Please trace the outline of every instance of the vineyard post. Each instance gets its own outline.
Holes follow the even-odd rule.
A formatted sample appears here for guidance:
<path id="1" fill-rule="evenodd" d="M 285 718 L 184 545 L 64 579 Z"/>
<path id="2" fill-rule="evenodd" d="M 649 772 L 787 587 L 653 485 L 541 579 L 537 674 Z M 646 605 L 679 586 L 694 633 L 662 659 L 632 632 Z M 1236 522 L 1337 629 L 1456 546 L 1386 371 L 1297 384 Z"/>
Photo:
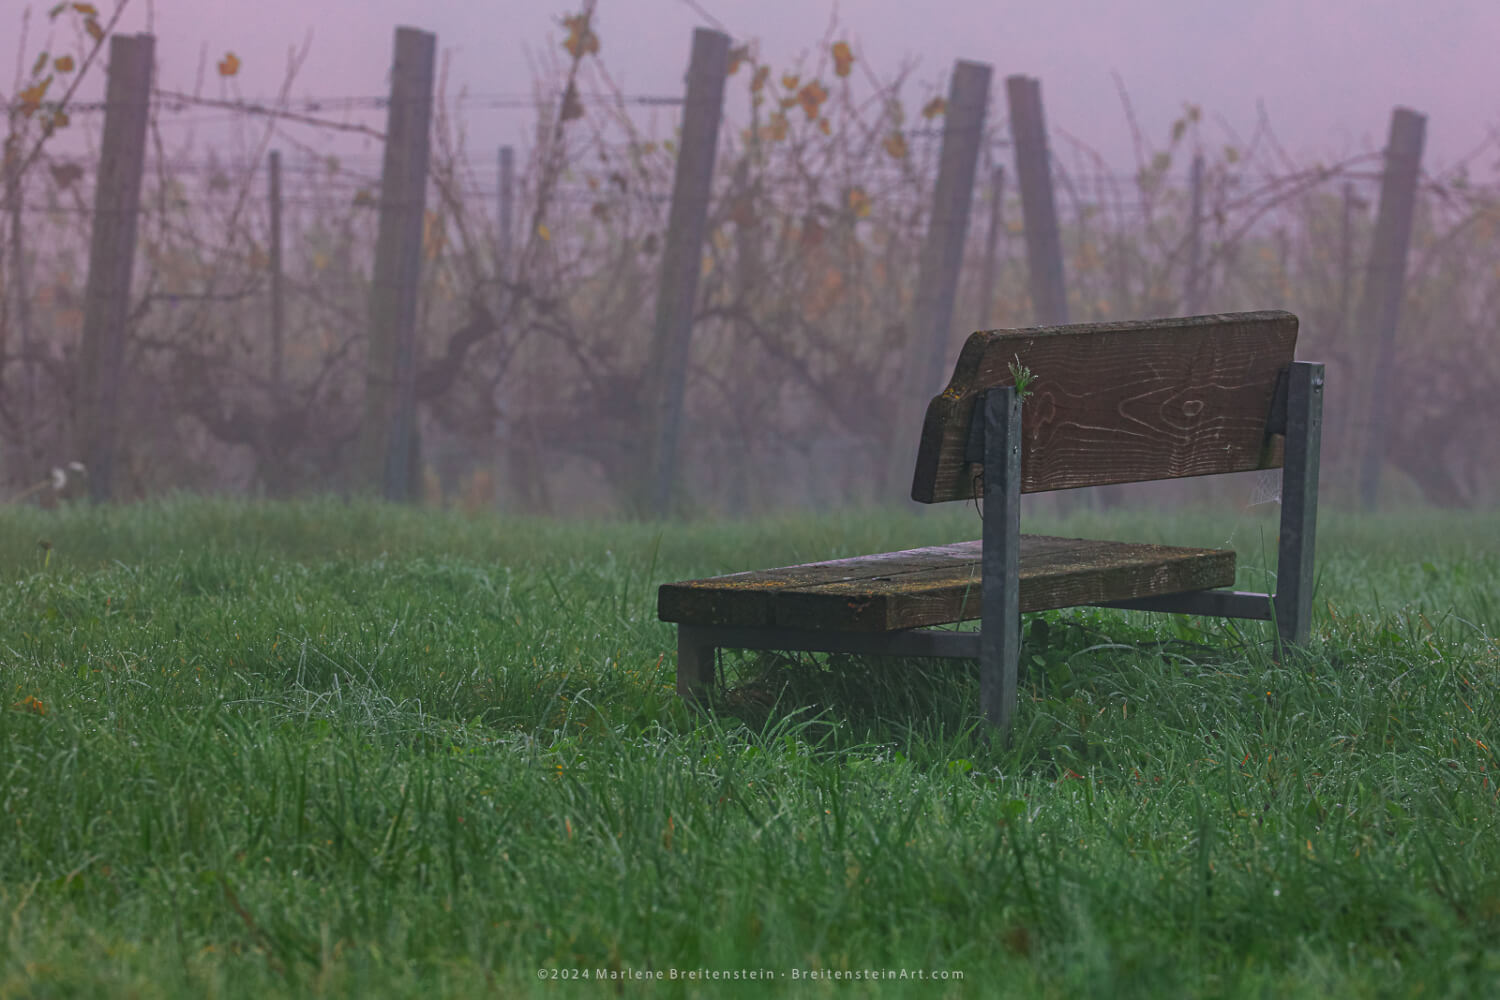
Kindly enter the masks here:
<path id="1" fill-rule="evenodd" d="M 284 344 L 284 318 L 285 314 L 282 222 L 281 156 L 279 151 L 270 151 L 268 159 L 270 219 L 270 239 L 269 243 L 271 347 L 270 376 L 272 393 L 277 395 L 282 389 Z"/>
<path id="2" fill-rule="evenodd" d="M 664 242 L 654 329 L 644 382 L 647 387 L 646 460 L 641 464 L 643 509 L 663 518 L 670 511 L 693 321 L 715 157 L 728 67 L 729 36 L 721 32 L 699 28 L 694 32 L 668 224 Z"/>
<path id="3" fill-rule="evenodd" d="M 919 278 L 914 307 L 913 340 L 918 353 L 908 371 L 922 380 L 908 396 L 925 405 L 925 397 L 938 391 L 944 372 L 951 363 L 949 343 L 982 137 L 992 74 L 990 65 L 961 60 L 954 63 L 933 197 L 933 208 L 919 266 Z M 910 430 L 910 423 L 901 426 L 902 434 Z"/>
<path id="4" fill-rule="evenodd" d="M 1378 337 L 1373 353 L 1373 369 L 1366 380 L 1366 433 L 1358 481 L 1361 508 L 1373 511 L 1377 501 L 1381 468 L 1385 457 L 1393 357 L 1414 214 L 1416 190 L 1425 135 L 1426 117 L 1399 106 L 1392 115 L 1372 247 L 1365 275 L 1357 325 L 1360 335 Z"/>
<path id="5" fill-rule="evenodd" d="M 503 291 L 511 276 L 513 249 L 514 217 L 514 148 L 507 145 L 499 147 L 498 160 L 498 207 L 497 274 Z"/>
<path id="6" fill-rule="evenodd" d="M 997 165 L 992 169 L 990 189 L 991 208 L 984 253 L 978 319 L 979 329 L 990 329 L 993 324 L 993 308 L 994 290 L 997 279 L 999 241 L 1003 226 L 1004 168 Z"/>
<path id="7" fill-rule="evenodd" d="M 750 362 L 749 348 L 752 342 L 753 302 L 761 292 L 762 268 L 761 234 L 758 219 L 758 183 L 750 181 L 750 165 L 757 151 L 752 135 L 750 146 L 736 166 L 732 183 L 732 195 L 735 206 L 735 254 L 734 295 L 746 327 L 734 339 L 731 356 L 731 370 L 743 376 Z M 752 444 L 747 435 L 742 445 L 742 459 L 731 463 L 729 495 L 727 499 L 728 514 L 736 518 L 746 516 L 751 508 L 752 481 L 748 451 Z"/>
<path id="8" fill-rule="evenodd" d="M 911 327 L 912 356 L 906 368 L 906 383 L 895 412 L 894 445 L 889 451 L 891 483 L 909 476 L 914 465 L 921 415 L 929 397 L 939 391 L 944 372 L 951 362 L 949 346 L 956 298 L 991 81 L 992 69 L 986 64 L 961 60 L 955 62 L 948 97 L 930 219 L 920 258 Z"/>
<path id="9" fill-rule="evenodd" d="M 1340 292 L 1339 331 L 1341 337 L 1347 337 L 1350 331 L 1350 310 L 1353 282 L 1353 212 L 1355 203 L 1354 186 L 1351 181 L 1345 181 L 1342 186 L 1342 204 L 1340 242 Z"/>
<path id="10" fill-rule="evenodd" d="M 380 217 L 372 281 L 365 406 L 359 453 L 360 475 L 366 488 L 380 488 L 386 500 L 405 501 L 413 495 L 415 439 L 415 331 L 423 237 L 433 95 L 435 35 L 414 28 L 400 27 L 396 31 L 380 197 Z"/>
<path id="11" fill-rule="evenodd" d="M 1056 210 L 1039 80 L 1022 75 L 1013 75 L 1006 80 L 1012 132 L 1016 151 L 1016 169 L 1021 198 L 1032 301 L 1037 322 L 1042 325 L 1060 325 L 1069 322 L 1059 227 Z"/>
<path id="12" fill-rule="evenodd" d="M 22 400 L 15 412 L 19 444 L 9 470 L 12 480 L 22 483 L 32 483 L 37 471 L 34 439 L 37 385 L 29 280 L 22 211 L 23 191 L 20 150 L 18 145 L 7 149 L 4 158 L 9 231 L 10 300 L 14 306 L 14 322 L 18 332 L 22 363 Z M 0 355 L 5 345 L 5 332 L 0 329 Z"/>
<path id="13" fill-rule="evenodd" d="M 79 376 L 74 400 L 78 449 L 88 470 L 91 498 L 105 502 L 112 496 L 120 388 L 124 378 L 125 340 L 149 113 L 154 39 L 149 33 L 132 36 L 111 36 L 105 100 L 106 109 L 92 227 L 83 330 L 79 356 Z"/>
<path id="14" fill-rule="evenodd" d="M 1202 289 L 1203 281 L 1201 255 L 1201 234 L 1203 219 L 1203 185 L 1204 157 L 1200 154 L 1193 157 L 1190 178 L 1190 213 L 1188 243 L 1188 268 L 1185 292 L 1185 315 L 1197 315 L 1201 310 Z"/>
<path id="15" fill-rule="evenodd" d="M 1359 201 L 1354 194 L 1354 183 L 1346 180 L 1342 185 L 1339 255 L 1339 302 L 1338 327 L 1339 343 L 1348 344 L 1352 329 L 1352 303 L 1355 283 L 1354 268 L 1353 213 Z M 1360 365 L 1361 358 L 1356 355 L 1348 395 L 1351 403 L 1344 418 L 1335 422 L 1339 439 L 1338 446 L 1332 453 L 1346 458 L 1346 467 L 1357 475 L 1360 452 L 1363 442 L 1361 422 L 1356 415 L 1358 405 L 1362 399 L 1358 387 L 1364 383 Z"/>

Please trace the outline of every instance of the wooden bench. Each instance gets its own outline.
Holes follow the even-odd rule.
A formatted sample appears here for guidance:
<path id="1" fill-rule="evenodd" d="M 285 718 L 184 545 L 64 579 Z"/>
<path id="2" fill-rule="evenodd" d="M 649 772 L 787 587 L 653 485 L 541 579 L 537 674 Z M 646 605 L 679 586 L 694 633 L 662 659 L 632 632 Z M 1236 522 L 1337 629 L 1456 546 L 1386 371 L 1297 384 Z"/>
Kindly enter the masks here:
<path id="1" fill-rule="evenodd" d="M 966 342 L 949 385 L 926 409 L 911 496 L 922 503 L 983 499 L 982 540 L 666 584 L 658 591 L 658 617 L 678 624 L 677 688 L 692 700 L 713 683 L 716 648 L 799 650 L 906 656 L 979 658 L 983 716 L 1005 730 L 1015 710 L 1021 612 L 1089 605 L 1274 621 L 1284 643 L 1304 643 L 1309 633 L 1324 366 L 1293 360 L 1298 319 L 1285 311 L 1262 312 L 974 333 Z M 1282 504 L 1275 594 L 1234 592 L 1234 551 L 1020 535 L 1020 494 L 1089 486 L 1268 469 L 1282 467 Z M 1032 373 L 1023 402 L 1014 386 L 1013 365 Z M 932 628 L 978 618 L 977 633 Z"/>

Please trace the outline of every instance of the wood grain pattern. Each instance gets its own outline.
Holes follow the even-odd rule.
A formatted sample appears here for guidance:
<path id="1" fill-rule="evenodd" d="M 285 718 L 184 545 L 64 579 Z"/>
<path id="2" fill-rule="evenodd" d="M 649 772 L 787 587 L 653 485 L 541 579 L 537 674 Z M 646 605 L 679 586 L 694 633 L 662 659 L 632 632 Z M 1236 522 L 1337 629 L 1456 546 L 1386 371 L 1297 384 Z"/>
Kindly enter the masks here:
<path id="1" fill-rule="evenodd" d="M 1281 438 L 1268 434 L 1267 427 L 1277 375 L 1293 361 L 1298 324 L 1297 316 L 1281 310 L 1220 315 L 974 333 L 966 342 L 947 389 L 927 406 L 912 491 L 914 501 L 937 502 L 974 498 L 982 467 L 964 461 L 965 444 L 976 399 L 989 388 L 1014 384 L 1009 365 L 1018 359 L 1034 375 L 1022 414 L 1022 493 L 1273 468 L 1281 464 Z"/>
<path id="2" fill-rule="evenodd" d="M 980 617 L 980 541 L 962 543 L 742 573 L 663 585 L 658 592 L 658 615 L 663 620 L 697 625 L 776 626 L 785 628 L 884 631 L 951 623 Z M 1236 553 L 1228 551 L 1025 535 L 1021 536 L 1020 611 L 1027 612 L 1233 585 Z"/>

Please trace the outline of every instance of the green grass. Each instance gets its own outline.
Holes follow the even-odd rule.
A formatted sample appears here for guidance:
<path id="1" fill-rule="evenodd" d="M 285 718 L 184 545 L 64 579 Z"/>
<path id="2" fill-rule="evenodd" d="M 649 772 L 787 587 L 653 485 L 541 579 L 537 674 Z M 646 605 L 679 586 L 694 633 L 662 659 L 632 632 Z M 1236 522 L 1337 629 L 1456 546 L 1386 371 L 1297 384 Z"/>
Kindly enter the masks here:
<path id="1" fill-rule="evenodd" d="M 0 529 L 0 996 L 597 995 L 615 986 L 538 980 L 536 970 L 770 970 L 773 991 L 849 996 L 1494 995 L 1500 977 L 1500 838 L 1496 838 L 1500 543 L 1493 515 L 1323 519 L 1313 641 L 1306 657 L 1275 661 L 1264 625 L 1081 610 L 1029 618 L 1017 736 L 1008 750 L 976 739 L 977 676 L 968 664 L 740 655 L 729 657 L 726 711 L 704 722 L 672 695 L 673 628 L 654 620 L 654 587 L 665 580 L 968 537 L 979 531 L 972 508 L 924 518 L 878 513 L 667 527 L 443 515 L 332 501 L 275 506 L 182 499 L 129 509 L 9 510 Z M 1263 587 L 1273 507 L 1241 518 L 1086 516 L 1026 528 L 1239 548 L 1242 586 Z M 793 982 L 792 970 L 950 970 L 962 981 Z M 626 995 L 718 995 L 722 983 L 623 983 Z"/>

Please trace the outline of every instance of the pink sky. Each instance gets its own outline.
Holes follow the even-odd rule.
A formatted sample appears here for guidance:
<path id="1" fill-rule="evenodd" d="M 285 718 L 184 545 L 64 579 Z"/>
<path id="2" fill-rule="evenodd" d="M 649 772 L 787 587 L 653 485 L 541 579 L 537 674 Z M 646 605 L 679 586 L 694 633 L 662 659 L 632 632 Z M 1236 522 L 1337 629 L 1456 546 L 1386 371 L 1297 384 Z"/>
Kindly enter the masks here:
<path id="1" fill-rule="evenodd" d="M 758 39 L 762 58 L 781 71 L 818 47 L 836 10 L 843 37 L 879 76 L 889 75 L 907 58 L 917 61 L 916 79 L 941 84 L 956 57 L 989 62 L 998 80 L 1019 72 L 1040 77 L 1049 123 L 1099 148 L 1114 169 L 1133 169 L 1132 145 L 1111 73 L 1123 78 L 1142 126 L 1159 143 L 1186 101 L 1203 106 L 1202 140 L 1212 151 L 1233 140 L 1221 122 L 1245 137 L 1254 130 L 1259 100 L 1286 150 L 1300 163 L 1325 162 L 1382 145 L 1392 108 L 1399 103 L 1429 115 L 1426 168 L 1449 166 L 1485 142 L 1500 123 L 1492 69 L 1500 36 L 1500 4 L 1490 0 L 1055 0 L 1002 4 L 963 0 L 844 0 L 695 0 L 737 39 Z M 464 84 L 475 94 L 529 93 L 536 60 L 555 50 L 563 35 L 559 22 L 580 0 L 132 0 L 122 30 L 153 30 L 158 39 L 158 86 L 191 90 L 202 51 L 209 56 L 211 94 L 217 90 L 212 63 L 230 49 L 242 59 L 238 91 L 247 98 L 274 95 L 282 77 L 289 48 L 312 36 L 311 58 L 295 92 L 300 96 L 379 94 L 384 90 L 394 27 L 401 23 L 433 31 L 450 62 L 453 90 Z M 596 23 L 610 72 L 632 93 L 680 94 L 692 28 L 712 24 L 683 0 L 600 0 Z M 466 122 L 474 146 L 527 141 L 529 116 L 517 111 L 478 110 Z M 33 31 L 28 58 L 40 48 L 48 3 L 32 3 Z M 1471 165 L 1476 178 L 1490 178 L 1499 153 L 1489 152 Z M 9 45 L 0 79 L 9 90 L 17 55 Z"/>

